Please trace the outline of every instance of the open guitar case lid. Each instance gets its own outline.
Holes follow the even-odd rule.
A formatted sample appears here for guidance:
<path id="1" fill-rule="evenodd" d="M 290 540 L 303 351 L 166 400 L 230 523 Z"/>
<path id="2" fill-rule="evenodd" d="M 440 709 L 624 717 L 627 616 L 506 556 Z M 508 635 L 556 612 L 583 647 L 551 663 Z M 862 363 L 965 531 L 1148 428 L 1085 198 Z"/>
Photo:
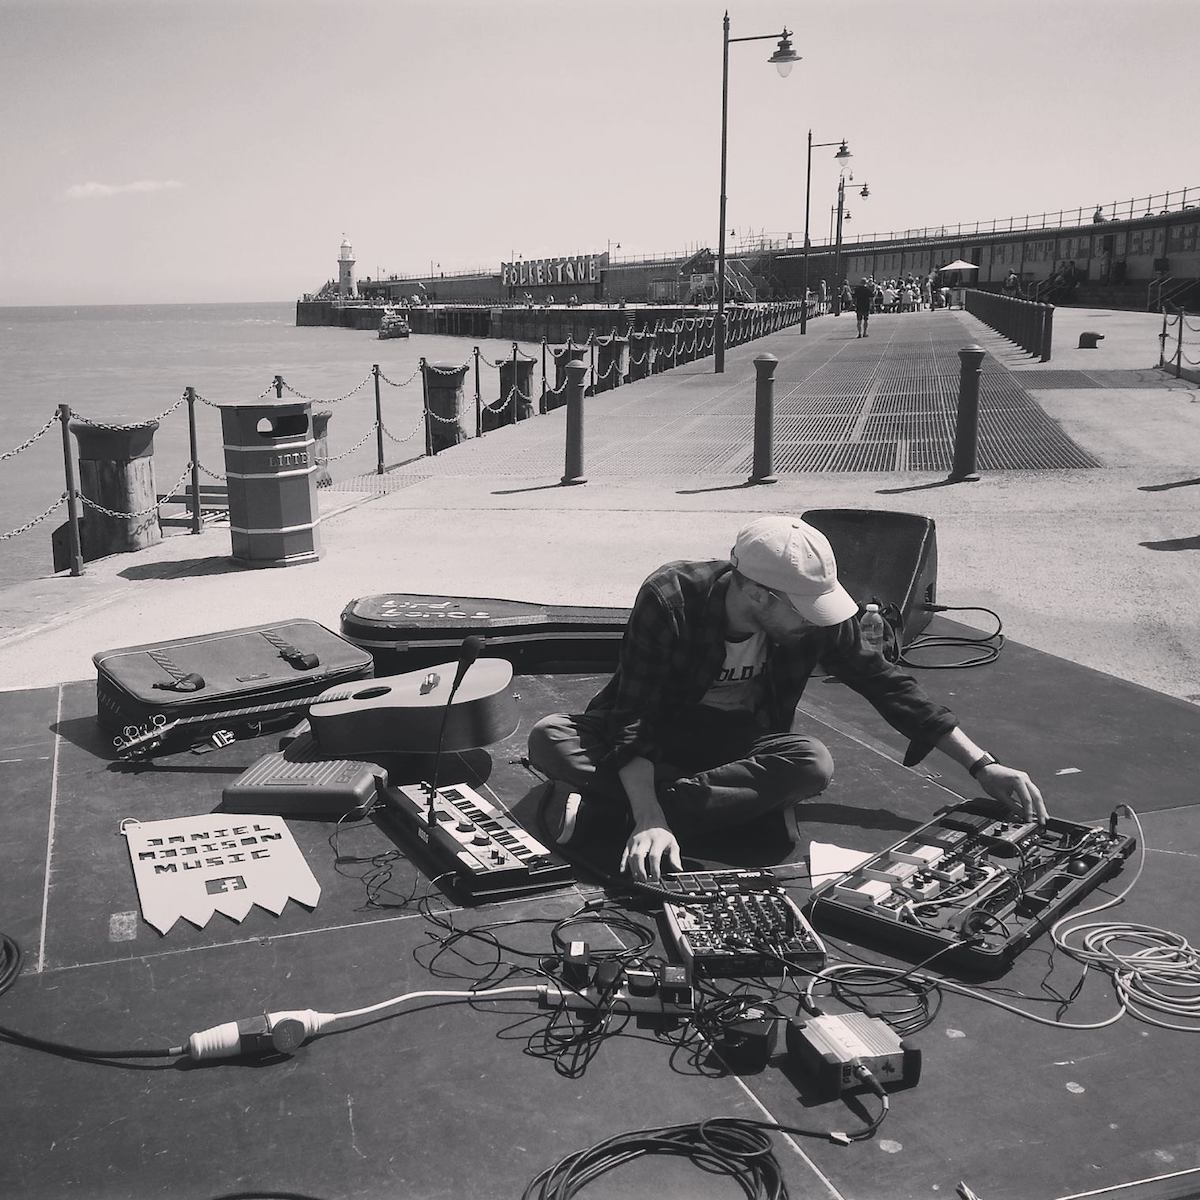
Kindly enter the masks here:
<path id="1" fill-rule="evenodd" d="M 160 714 L 168 721 L 211 714 L 215 717 L 247 708 L 295 701 L 295 711 L 305 710 L 312 697 L 343 681 L 368 678 L 374 673 L 372 655 L 316 622 L 301 618 L 99 652 L 92 655 L 97 671 L 97 720 L 103 729 L 120 731 L 127 725 L 141 726 Z"/>
<path id="2" fill-rule="evenodd" d="M 508 659 L 516 673 L 547 673 L 560 672 L 607 673 L 616 669 L 621 641 L 630 610 L 626 608 L 549 605 L 503 599 L 392 593 L 361 597 L 348 602 L 341 615 L 341 632 L 348 640 L 373 655 L 378 676 L 399 673 L 454 660 L 465 637 L 478 634 L 486 640 L 486 655 Z"/>

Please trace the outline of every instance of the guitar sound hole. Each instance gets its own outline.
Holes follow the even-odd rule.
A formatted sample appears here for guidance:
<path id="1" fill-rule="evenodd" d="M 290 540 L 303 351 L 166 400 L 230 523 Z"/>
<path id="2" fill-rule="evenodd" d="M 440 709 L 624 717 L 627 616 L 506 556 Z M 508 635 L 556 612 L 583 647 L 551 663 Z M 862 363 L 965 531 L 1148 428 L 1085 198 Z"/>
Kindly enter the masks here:
<path id="1" fill-rule="evenodd" d="M 372 699 L 384 696 L 390 694 L 391 688 L 386 686 L 376 686 L 359 691 L 354 693 L 352 698 L 357 700 L 364 699 Z"/>

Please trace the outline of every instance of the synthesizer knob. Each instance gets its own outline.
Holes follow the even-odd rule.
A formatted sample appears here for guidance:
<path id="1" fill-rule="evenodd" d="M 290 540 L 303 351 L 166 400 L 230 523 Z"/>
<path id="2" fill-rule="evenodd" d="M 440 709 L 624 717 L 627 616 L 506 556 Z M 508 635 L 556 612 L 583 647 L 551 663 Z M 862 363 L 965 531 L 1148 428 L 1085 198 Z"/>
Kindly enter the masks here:
<path id="1" fill-rule="evenodd" d="M 476 833 L 474 837 L 471 840 L 473 844 L 480 846 L 488 845 L 491 840 L 487 834 L 481 831 Z"/>

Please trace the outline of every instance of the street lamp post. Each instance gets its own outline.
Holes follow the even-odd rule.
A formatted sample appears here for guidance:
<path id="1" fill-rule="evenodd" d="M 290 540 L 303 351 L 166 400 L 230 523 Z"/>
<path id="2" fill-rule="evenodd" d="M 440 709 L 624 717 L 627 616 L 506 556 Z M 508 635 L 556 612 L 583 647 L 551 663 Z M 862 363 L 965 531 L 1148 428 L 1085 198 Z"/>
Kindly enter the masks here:
<path id="1" fill-rule="evenodd" d="M 736 38 L 730 38 L 730 18 L 726 10 L 723 21 L 723 58 L 721 132 L 720 209 L 717 284 L 717 311 L 714 334 L 714 373 L 723 373 L 725 358 L 725 296 L 726 238 L 726 198 L 729 45 L 733 42 L 742 42 L 778 39 L 778 47 L 768 60 L 776 65 L 781 77 L 786 77 L 800 57 L 793 50 L 789 32 L 785 27 L 780 36 L 775 34 Z"/>
<path id="2" fill-rule="evenodd" d="M 841 279 L 842 271 L 841 263 L 843 238 L 843 222 L 850 219 L 850 213 L 844 206 L 846 177 L 844 171 L 839 181 L 838 195 L 835 258 L 835 292 L 834 315 L 840 315 L 841 309 L 842 287 Z M 869 194 L 869 186 L 864 183 L 859 194 L 865 199 Z"/>
<path id="3" fill-rule="evenodd" d="M 811 192 L 811 173 L 812 151 L 814 147 L 821 148 L 840 144 L 836 142 L 813 143 L 811 128 L 808 133 L 806 180 L 805 218 L 803 252 L 802 285 L 802 303 L 800 329 L 801 335 L 806 334 L 807 318 L 807 301 L 809 278 L 809 250 L 810 246 L 809 227 Z M 844 166 L 851 156 L 846 140 L 842 138 L 838 151 L 834 159 Z"/>

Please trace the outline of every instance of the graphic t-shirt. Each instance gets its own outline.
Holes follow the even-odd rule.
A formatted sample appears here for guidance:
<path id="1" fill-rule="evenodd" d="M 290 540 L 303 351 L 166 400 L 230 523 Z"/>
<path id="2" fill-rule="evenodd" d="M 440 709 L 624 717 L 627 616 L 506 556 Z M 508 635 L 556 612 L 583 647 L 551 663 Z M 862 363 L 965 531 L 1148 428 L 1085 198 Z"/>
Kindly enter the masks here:
<path id="1" fill-rule="evenodd" d="M 725 645 L 725 658 L 721 671 L 701 701 L 706 706 L 728 710 L 739 709 L 755 711 L 758 706 L 762 677 L 767 657 L 767 640 L 764 633 L 758 632 L 738 640 L 727 639 Z"/>

